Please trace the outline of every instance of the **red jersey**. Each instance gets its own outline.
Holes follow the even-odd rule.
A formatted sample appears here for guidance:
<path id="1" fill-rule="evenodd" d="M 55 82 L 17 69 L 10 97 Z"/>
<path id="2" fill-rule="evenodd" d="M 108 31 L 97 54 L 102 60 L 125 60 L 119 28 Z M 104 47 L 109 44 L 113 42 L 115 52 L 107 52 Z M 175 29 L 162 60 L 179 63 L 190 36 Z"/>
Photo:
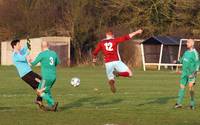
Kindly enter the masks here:
<path id="1" fill-rule="evenodd" d="M 130 40 L 131 39 L 129 35 L 127 35 L 117 38 L 105 40 L 100 41 L 97 45 L 96 49 L 94 50 L 92 54 L 96 57 L 98 53 L 101 50 L 102 51 L 104 56 L 104 60 L 106 63 L 109 62 L 116 61 L 120 60 L 120 57 L 118 48 L 118 44 L 127 40 Z"/>

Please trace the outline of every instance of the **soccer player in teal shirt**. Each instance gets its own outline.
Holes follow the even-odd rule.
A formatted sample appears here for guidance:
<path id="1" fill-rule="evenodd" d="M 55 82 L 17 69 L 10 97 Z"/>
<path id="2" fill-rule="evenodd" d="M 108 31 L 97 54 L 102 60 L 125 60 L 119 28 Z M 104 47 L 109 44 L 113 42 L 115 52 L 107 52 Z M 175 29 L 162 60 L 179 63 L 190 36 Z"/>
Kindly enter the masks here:
<path id="1" fill-rule="evenodd" d="M 56 52 L 53 51 L 48 49 L 48 43 L 46 42 L 42 42 L 42 52 L 40 53 L 39 54 L 31 64 L 33 66 L 37 65 L 40 61 L 41 66 L 42 82 L 40 84 L 38 89 L 41 90 L 39 94 L 44 100 L 46 100 L 49 107 L 49 109 L 47 110 L 53 111 L 57 111 L 58 102 L 55 102 L 53 98 L 52 97 L 51 93 L 51 89 L 54 84 L 56 80 L 56 67 L 60 62 L 58 57 L 56 53 Z"/>
<path id="2" fill-rule="evenodd" d="M 194 40 L 190 39 L 188 39 L 186 44 L 188 49 L 188 50 L 184 52 L 183 56 L 180 60 L 180 63 L 182 63 L 182 71 L 180 83 L 180 88 L 179 90 L 177 103 L 175 104 L 175 108 L 180 108 L 182 107 L 182 103 L 184 96 L 185 93 L 185 89 L 186 85 L 189 85 L 190 99 L 190 107 L 191 109 L 195 109 L 194 91 L 194 86 L 196 78 L 197 71 L 199 70 L 199 56 L 198 52 L 194 49 Z"/>
<path id="3" fill-rule="evenodd" d="M 21 79 L 27 83 L 29 85 L 37 92 L 37 89 L 39 85 L 39 81 L 41 78 L 41 76 L 32 71 L 32 70 L 30 66 L 27 61 L 27 58 L 29 54 L 29 52 L 27 44 L 22 48 L 21 45 L 20 40 L 16 39 L 11 42 L 11 47 L 13 48 L 12 59 L 13 63 L 17 69 L 18 72 Z M 39 105 L 40 108 L 43 108 L 42 99 L 40 96 L 37 96 L 37 98 L 35 102 L 35 103 Z"/>

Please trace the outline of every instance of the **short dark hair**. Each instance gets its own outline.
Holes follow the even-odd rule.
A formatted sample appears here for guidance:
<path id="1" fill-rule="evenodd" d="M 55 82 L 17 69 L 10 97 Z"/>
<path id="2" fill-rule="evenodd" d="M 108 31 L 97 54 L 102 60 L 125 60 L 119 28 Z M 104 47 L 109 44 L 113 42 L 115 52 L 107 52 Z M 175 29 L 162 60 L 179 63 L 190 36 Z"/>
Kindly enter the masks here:
<path id="1" fill-rule="evenodd" d="M 21 41 L 18 39 L 14 39 L 16 40 L 11 41 L 11 47 L 14 48 L 14 45 L 15 47 L 17 43 Z"/>

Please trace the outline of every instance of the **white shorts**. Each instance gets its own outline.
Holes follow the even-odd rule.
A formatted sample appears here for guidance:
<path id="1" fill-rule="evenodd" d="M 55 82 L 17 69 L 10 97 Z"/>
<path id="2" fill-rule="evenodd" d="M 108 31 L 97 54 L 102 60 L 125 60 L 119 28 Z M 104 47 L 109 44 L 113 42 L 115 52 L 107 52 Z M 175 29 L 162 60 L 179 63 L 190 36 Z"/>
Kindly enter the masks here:
<path id="1" fill-rule="evenodd" d="M 126 64 L 125 64 L 121 61 L 114 61 L 106 63 L 105 64 L 106 70 L 107 78 L 110 80 L 114 79 L 115 75 L 114 77 L 113 71 L 116 70 L 118 72 L 127 72 L 129 69 Z"/>

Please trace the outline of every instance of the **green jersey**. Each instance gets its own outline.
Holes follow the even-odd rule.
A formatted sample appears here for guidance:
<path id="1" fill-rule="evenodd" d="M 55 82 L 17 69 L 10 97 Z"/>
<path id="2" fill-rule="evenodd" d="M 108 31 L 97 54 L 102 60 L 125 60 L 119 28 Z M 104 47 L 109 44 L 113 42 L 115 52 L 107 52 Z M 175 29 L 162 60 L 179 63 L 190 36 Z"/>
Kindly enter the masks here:
<path id="1" fill-rule="evenodd" d="M 186 76 L 190 75 L 196 71 L 200 70 L 199 69 L 199 56 L 198 52 L 194 49 L 193 50 L 189 50 L 185 51 L 183 56 L 180 60 L 180 61 L 182 64 L 182 69 L 183 75 L 188 75 Z"/>
<path id="2" fill-rule="evenodd" d="M 56 53 L 56 52 L 50 50 L 46 50 L 46 51 L 41 52 L 31 64 L 32 65 L 34 66 L 40 62 L 41 64 L 41 70 L 42 78 L 45 79 L 52 78 L 56 78 L 56 67 L 60 62 L 58 57 Z"/>

